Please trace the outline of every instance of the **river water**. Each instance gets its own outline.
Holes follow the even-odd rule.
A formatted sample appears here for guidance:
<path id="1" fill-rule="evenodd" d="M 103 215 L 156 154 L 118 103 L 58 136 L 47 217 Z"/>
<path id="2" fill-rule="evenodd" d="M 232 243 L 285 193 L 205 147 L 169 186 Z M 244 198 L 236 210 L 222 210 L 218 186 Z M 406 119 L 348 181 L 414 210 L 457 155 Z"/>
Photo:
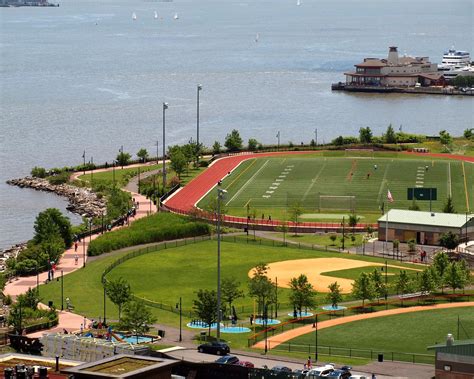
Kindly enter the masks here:
<path id="1" fill-rule="evenodd" d="M 168 144 L 183 143 L 195 136 L 196 114 L 196 85 L 201 82 L 201 141 L 209 147 L 216 140 L 222 141 L 231 129 L 238 128 L 245 141 L 252 136 L 265 143 L 276 143 L 276 134 L 280 129 L 282 142 L 310 142 L 317 127 L 319 142 L 328 141 L 340 134 L 356 134 L 361 126 L 369 126 L 379 135 L 390 123 L 408 132 L 435 134 L 444 129 L 459 136 L 466 127 L 473 127 L 473 99 L 461 97 L 351 94 L 330 91 L 330 83 L 344 80 L 344 73 L 365 57 L 386 57 L 388 46 L 397 45 L 401 54 L 427 56 L 440 63 L 443 52 L 453 45 L 473 53 L 473 2 L 469 0 L 357 0 L 302 0 L 302 6 L 296 6 L 296 0 L 177 0 L 173 2 L 118 0 L 63 0 L 59 8 L 0 8 L 1 87 L 0 142 L 0 248 L 32 237 L 35 214 L 47 207 L 65 208 L 64 201 L 53 195 L 18 189 L 4 184 L 5 179 L 27 175 L 33 166 L 55 167 L 81 163 L 83 151 L 96 162 L 111 161 L 121 147 L 134 155 L 142 146 L 155 153 L 155 141 L 159 138 L 161 151 L 161 102 L 169 102 L 166 121 Z M 131 20 L 134 11 L 138 19 Z"/>

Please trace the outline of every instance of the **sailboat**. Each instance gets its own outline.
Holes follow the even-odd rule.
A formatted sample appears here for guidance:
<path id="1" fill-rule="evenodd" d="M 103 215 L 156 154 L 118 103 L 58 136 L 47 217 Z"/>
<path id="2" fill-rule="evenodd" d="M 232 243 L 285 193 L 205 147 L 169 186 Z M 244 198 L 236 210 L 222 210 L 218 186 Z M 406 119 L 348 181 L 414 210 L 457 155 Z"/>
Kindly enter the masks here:
<path id="1" fill-rule="evenodd" d="M 154 19 L 158 19 L 158 16 L 157 11 L 154 11 Z"/>
<path id="2" fill-rule="evenodd" d="M 300 6 L 301 4 L 301 0 L 297 0 L 297 4 L 295 5 Z"/>
<path id="3" fill-rule="evenodd" d="M 259 33 L 257 33 L 255 38 L 255 42 L 258 43 L 259 41 Z"/>
<path id="4" fill-rule="evenodd" d="M 178 13 L 175 13 L 174 18 L 175 20 L 179 19 Z"/>
<path id="5" fill-rule="evenodd" d="M 137 18 L 136 14 L 134 11 L 132 14 L 132 20 L 136 20 Z"/>

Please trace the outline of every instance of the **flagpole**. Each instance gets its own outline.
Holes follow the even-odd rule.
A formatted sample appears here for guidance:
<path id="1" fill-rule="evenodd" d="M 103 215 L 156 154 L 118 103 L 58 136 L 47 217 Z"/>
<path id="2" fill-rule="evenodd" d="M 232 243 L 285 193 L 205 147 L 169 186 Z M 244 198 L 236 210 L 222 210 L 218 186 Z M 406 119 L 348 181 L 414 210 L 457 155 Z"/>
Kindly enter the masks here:
<path id="1" fill-rule="evenodd" d="M 388 217 L 389 207 L 389 203 L 387 200 L 387 207 L 386 220 L 385 237 L 385 241 L 383 255 L 385 255 L 385 251 L 387 250 L 388 232 Z"/>

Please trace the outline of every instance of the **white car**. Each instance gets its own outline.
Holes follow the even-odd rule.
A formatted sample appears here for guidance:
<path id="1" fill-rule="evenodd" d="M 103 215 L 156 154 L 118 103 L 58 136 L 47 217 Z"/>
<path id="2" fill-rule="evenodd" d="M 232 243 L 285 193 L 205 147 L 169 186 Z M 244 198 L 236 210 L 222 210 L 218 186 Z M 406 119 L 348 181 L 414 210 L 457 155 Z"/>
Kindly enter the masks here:
<path id="1" fill-rule="evenodd" d="M 307 378 L 316 379 L 322 376 L 326 376 L 330 373 L 334 371 L 334 366 L 331 364 L 325 364 L 327 365 L 317 367 L 312 369 L 307 372 L 306 377 Z"/>
<path id="2" fill-rule="evenodd" d="M 370 379 L 367 376 L 361 375 L 351 375 L 349 379 Z"/>

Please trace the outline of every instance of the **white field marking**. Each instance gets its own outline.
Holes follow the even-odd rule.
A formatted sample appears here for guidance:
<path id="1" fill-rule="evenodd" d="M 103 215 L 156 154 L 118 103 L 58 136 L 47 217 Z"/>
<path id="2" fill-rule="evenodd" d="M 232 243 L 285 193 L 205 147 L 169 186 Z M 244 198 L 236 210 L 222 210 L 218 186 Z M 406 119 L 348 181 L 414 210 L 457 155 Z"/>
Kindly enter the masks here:
<path id="1" fill-rule="evenodd" d="M 452 188 L 451 171 L 451 166 L 449 161 L 448 163 L 448 192 L 450 197 L 452 197 Z"/>
<path id="2" fill-rule="evenodd" d="M 308 195 L 314 185 L 318 179 L 324 169 L 326 165 L 326 162 L 324 162 L 316 176 L 313 178 L 311 183 L 305 192 L 303 196 L 302 201 L 304 201 Z"/>
<path id="3" fill-rule="evenodd" d="M 271 198 L 271 195 L 262 195 L 263 198 Z"/>
<path id="4" fill-rule="evenodd" d="M 416 184 L 424 184 L 424 182 L 422 181 L 416 181 Z"/>
<path id="5" fill-rule="evenodd" d="M 284 158 L 281 163 L 282 165 L 286 160 L 286 158 Z"/>
<path id="6" fill-rule="evenodd" d="M 279 182 L 283 182 L 283 179 L 277 179 L 274 181 Z"/>
<path id="7" fill-rule="evenodd" d="M 278 178 L 286 178 L 286 175 L 279 175 Z"/>
<path id="8" fill-rule="evenodd" d="M 275 192 L 273 191 L 268 191 L 267 189 L 266 193 L 268 194 L 272 194 Z"/>
<path id="9" fill-rule="evenodd" d="M 242 191 L 249 185 L 260 172 L 268 163 L 269 161 L 268 159 L 252 176 L 232 197 L 225 205 L 227 206 L 231 202 L 238 196 L 239 196 Z"/>
<path id="10" fill-rule="evenodd" d="M 277 186 L 271 186 L 268 188 L 274 190 L 278 188 Z"/>
<path id="11" fill-rule="evenodd" d="M 423 185 L 417 185 L 414 187 L 419 188 L 423 188 Z"/>
<path id="12" fill-rule="evenodd" d="M 278 186 L 282 183 L 274 182 L 276 183 L 272 183 L 273 186 Z"/>
<path id="13" fill-rule="evenodd" d="M 245 209 L 250 203 L 252 199 L 251 197 L 244 206 Z"/>
<path id="14" fill-rule="evenodd" d="M 381 202 L 381 198 L 385 183 L 387 182 L 386 179 L 387 174 L 388 172 L 389 164 L 387 164 L 385 169 L 383 178 L 381 184 L 379 188 L 377 199 L 377 203 L 379 203 Z"/>

